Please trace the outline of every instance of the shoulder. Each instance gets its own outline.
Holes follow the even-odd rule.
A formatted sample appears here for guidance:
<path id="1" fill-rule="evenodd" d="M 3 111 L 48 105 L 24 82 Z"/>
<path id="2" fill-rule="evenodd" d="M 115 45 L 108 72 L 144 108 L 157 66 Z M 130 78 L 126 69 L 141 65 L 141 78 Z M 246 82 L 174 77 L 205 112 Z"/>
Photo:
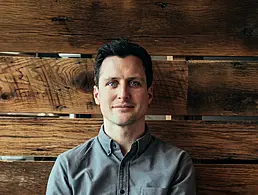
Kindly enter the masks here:
<path id="1" fill-rule="evenodd" d="M 153 136 L 153 139 L 152 150 L 154 150 L 157 155 L 162 156 L 168 160 L 168 162 L 171 161 L 180 163 L 184 161 L 187 161 L 192 162 L 192 160 L 189 154 L 184 150 L 170 143 L 165 142 L 161 140 L 160 139 Z"/>
<path id="2" fill-rule="evenodd" d="M 64 165 L 69 166 L 76 164 L 84 158 L 88 156 L 87 155 L 92 149 L 96 141 L 97 137 L 94 137 L 87 141 L 82 144 L 75 147 L 60 154 L 57 159 L 58 162 Z"/>
<path id="3" fill-rule="evenodd" d="M 183 174 L 190 178 L 194 178 L 194 167 L 192 159 L 188 153 L 184 150 L 170 143 L 167 143 L 157 138 L 153 137 L 153 143 L 149 152 L 152 156 L 155 162 L 163 167 L 167 167 L 163 171 L 167 174 L 171 173 L 170 174 L 174 179 L 179 177 L 179 176 Z"/>

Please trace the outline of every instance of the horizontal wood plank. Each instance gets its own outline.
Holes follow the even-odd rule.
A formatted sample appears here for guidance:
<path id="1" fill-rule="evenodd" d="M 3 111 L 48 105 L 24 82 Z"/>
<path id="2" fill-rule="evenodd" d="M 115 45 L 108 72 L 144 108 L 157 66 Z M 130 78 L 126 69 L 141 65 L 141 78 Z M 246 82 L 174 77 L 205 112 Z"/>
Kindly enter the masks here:
<path id="1" fill-rule="evenodd" d="M 1 112 L 12 112 L 16 113 L 23 112 L 49 112 L 64 113 L 62 112 L 75 113 L 88 111 L 95 112 L 99 112 L 98 108 L 94 106 L 92 94 L 93 78 L 93 62 L 89 59 L 77 59 L 79 60 L 61 59 L 57 60 L 53 59 L 25 58 L 21 57 L 0 57 L 0 108 Z"/>
<path id="2" fill-rule="evenodd" d="M 242 164 L 238 165 L 219 165 L 215 164 L 203 165 L 197 164 L 199 165 L 195 165 L 196 169 L 197 191 L 197 195 L 223 195 L 230 194 L 243 195 L 256 194 L 258 189 L 258 165 L 246 165 Z M 48 177 L 54 162 L 8 162 L 0 161 L 0 170 L 1 174 L 0 179 L 0 194 L 11 194 L 16 195 L 20 194 L 41 195 L 45 194 Z"/>
<path id="3" fill-rule="evenodd" d="M 232 165 L 228 164 L 211 164 L 203 165 L 199 164 L 195 165 L 196 169 L 197 191 L 197 195 L 226 195 L 230 194 L 243 195 L 257 194 L 258 188 L 258 165 L 256 164 L 245 165 L 245 164 Z"/>
<path id="4" fill-rule="evenodd" d="M 37 195 L 46 195 L 46 190 L 47 182 L 49 174 L 54 163 L 52 162 L 16 162 L 0 161 L 0 173 L 1 171 L 0 180 L 0 194 L 5 195 L 18 195 L 22 194 Z"/>
<path id="5" fill-rule="evenodd" d="M 188 76 L 188 102 L 187 100 L 188 114 L 193 115 L 221 115 L 258 116 L 258 79 L 257 75 L 258 71 L 258 62 L 234 61 L 190 61 L 188 64 L 189 71 Z"/>
<path id="6" fill-rule="evenodd" d="M 229 160 L 258 160 L 258 121 L 224 122 L 212 121 L 178 121 L 147 121 L 154 135 L 163 140 L 186 150 L 194 159 Z M 20 118 L 14 119 L 2 118 L 0 121 L 1 126 L 0 131 L 0 156 L 55 156 L 86 141 L 91 138 L 97 136 L 100 127 L 102 123 L 102 119 L 29 119 Z"/>
<path id="7" fill-rule="evenodd" d="M 62 1 L 40 0 L 36 1 L 32 0 L 25 0 L 17 6 L 17 2 L 13 0 L 6 0 L 1 2 L 0 19 L 1 36 L 2 40 L 0 44 L 1 51 L 13 51 L 51 53 L 55 52 L 70 53 L 96 53 L 98 47 L 106 42 L 119 37 L 125 37 L 144 46 L 151 54 L 162 55 L 187 55 L 232 56 L 247 56 L 258 55 L 257 22 L 256 18 L 258 11 L 258 3 L 256 0 L 236 1 L 231 0 L 223 1 L 221 0 L 214 2 L 210 0 L 178 1 L 169 0 L 165 2 L 161 2 L 128 0 L 118 1 L 114 0 L 104 1 L 89 0 L 77 1 L 66 0 Z"/>
<path id="8" fill-rule="evenodd" d="M 154 61 L 154 98 L 149 110 L 148 114 L 195 115 L 225 115 L 254 116 L 258 115 L 258 91 L 257 62 L 235 61 L 175 61 L 171 62 L 159 61 Z M 0 104 L 1 112 L 12 112 L 16 113 L 25 112 L 68 113 L 89 114 L 100 114 L 99 108 L 95 105 L 92 94 L 93 80 L 93 59 L 45 59 L 21 57 L 0 57 Z"/>
<path id="9" fill-rule="evenodd" d="M 102 120 L 95 120 L 89 119 L 85 120 L 75 119 L 31 119 L 10 119 L 1 119 L 0 125 L 1 124 L 0 145 L 1 147 L 0 156 L 29 156 L 56 156 L 61 153 L 68 149 L 72 148 L 84 142 L 97 135 L 100 127 L 102 123 Z"/>
<path id="10" fill-rule="evenodd" d="M 99 107 L 94 102 L 92 93 L 94 83 L 93 76 L 93 59 L 50 59 L 11 57 L 0 57 L 0 108 L 1 112 L 15 112 L 13 113 L 26 112 L 65 113 L 88 113 L 93 114 L 100 113 Z M 183 62 L 170 62 L 154 61 L 154 87 L 156 88 L 154 92 L 154 100 L 149 110 L 149 114 L 162 114 L 169 113 L 186 114 L 187 78 L 187 65 Z"/>
<path id="11" fill-rule="evenodd" d="M 242 121 L 236 122 L 224 121 L 149 121 L 147 122 L 150 126 L 154 135 L 163 140 L 186 150 L 190 154 L 192 158 L 197 159 L 210 159 L 217 160 L 221 159 L 228 160 L 236 159 L 257 160 L 258 158 L 258 121 Z"/>

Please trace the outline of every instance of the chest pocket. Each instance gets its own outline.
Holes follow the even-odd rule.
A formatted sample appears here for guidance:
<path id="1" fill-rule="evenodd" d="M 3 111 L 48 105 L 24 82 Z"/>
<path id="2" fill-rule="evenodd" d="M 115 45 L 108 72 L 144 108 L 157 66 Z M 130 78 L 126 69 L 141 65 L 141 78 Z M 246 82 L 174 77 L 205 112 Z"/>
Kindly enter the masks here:
<path id="1" fill-rule="evenodd" d="M 142 188 L 141 191 L 141 195 L 166 195 L 168 191 L 166 188 L 158 188 L 151 187 L 147 188 Z"/>

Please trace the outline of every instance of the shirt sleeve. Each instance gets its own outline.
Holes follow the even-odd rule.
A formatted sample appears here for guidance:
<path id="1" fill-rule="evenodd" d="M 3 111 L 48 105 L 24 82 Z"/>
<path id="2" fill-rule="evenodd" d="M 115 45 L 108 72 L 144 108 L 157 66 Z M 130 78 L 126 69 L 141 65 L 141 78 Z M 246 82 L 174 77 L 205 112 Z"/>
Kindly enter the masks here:
<path id="1" fill-rule="evenodd" d="M 66 165 L 65 167 L 65 162 L 62 158 L 61 156 L 58 156 L 49 176 L 48 182 L 47 184 L 46 195 L 72 195 L 72 191 L 68 181 L 67 170 Z"/>
<path id="2" fill-rule="evenodd" d="M 171 185 L 171 191 L 167 194 L 170 195 L 196 195 L 196 184 L 195 171 L 192 160 L 188 154 L 187 154 L 180 163 L 178 167 L 178 169 L 174 179 Z"/>

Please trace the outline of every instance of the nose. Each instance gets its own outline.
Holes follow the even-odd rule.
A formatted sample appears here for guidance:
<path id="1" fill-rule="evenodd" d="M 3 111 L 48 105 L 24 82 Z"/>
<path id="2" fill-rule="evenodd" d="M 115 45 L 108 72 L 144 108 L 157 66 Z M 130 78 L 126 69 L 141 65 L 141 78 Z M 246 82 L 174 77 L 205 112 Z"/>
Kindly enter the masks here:
<path id="1" fill-rule="evenodd" d="M 118 98 L 121 99 L 129 99 L 130 97 L 130 92 L 129 87 L 125 84 L 121 84 L 119 88 L 118 89 Z"/>

